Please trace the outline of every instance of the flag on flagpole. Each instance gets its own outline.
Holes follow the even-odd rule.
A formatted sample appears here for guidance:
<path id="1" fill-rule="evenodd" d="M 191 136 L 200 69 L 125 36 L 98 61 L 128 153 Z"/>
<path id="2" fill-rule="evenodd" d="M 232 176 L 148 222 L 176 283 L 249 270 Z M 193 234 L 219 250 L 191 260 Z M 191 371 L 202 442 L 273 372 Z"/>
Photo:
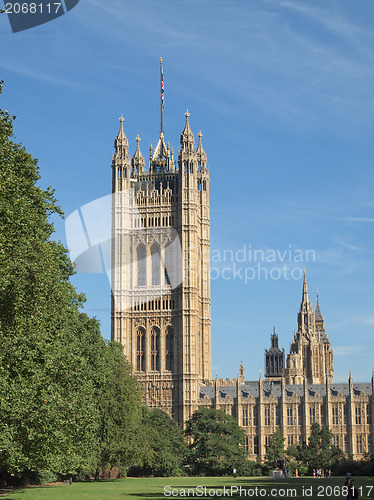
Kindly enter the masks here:
<path id="1" fill-rule="evenodd" d="M 164 77 L 162 65 L 161 66 L 161 96 L 162 108 L 164 109 L 165 104 L 164 93 L 165 89 L 164 88 Z"/>

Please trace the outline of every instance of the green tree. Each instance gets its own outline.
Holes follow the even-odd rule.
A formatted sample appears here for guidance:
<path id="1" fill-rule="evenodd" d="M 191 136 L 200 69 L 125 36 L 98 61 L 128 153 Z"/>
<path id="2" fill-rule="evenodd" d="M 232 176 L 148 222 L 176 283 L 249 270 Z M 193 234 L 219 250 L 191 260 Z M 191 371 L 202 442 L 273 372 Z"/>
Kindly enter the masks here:
<path id="1" fill-rule="evenodd" d="M 0 378 L 0 474 L 5 482 L 12 477 L 35 480 L 48 473 L 65 474 L 91 473 L 106 464 L 126 465 L 139 451 L 133 429 L 139 419 L 140 410 L 139 395 L 120 346 L 106 343 L 101 336 L 98 322 L 80 311 L 85 297 L 76 292 L 69 279 L 75 271 L 63 245 L 50 239 L 54 229 L 49 216 L 63 216 L 51 188 L 45 190 L 37 185 L 40 178 L 37 162 L 22 146 L 13 141 L 13 118 L 6 110 L 0 110 Z"/>
<path id="2" fill-rule="evenodd" d="M 80 355 L 80 334 L 85 316 L 78 311 L 85 298 L 77 293 L 68 279 L 74 272 L 66 250 L 61 244 L 50 240 L 54 228 L 48 219 L 52 214 L 63 215 L 51 188 L 44 190 L 36 185 L 40 177 L 37 162 L 22 146 L 13 141 L 13 117 L 1 109 L 0 116 L 0 341 L 0 464 L 3 473 L 18 476 L 32 475 L 44 470 L 56 470 L 67 473 L 88 467 L 96 461 L 94 440 L 97 424 L 97 414 L 92 384 L 86 362 Z M 98 323 L 91 319 L 91 326 L 99 334 Z"/>
<path id="3" fill-rule="evenodd" d="M 100 416 L 100 424 L 98 437 L 99 447 L 99 460 L 97 466 L 97 473 L 104 467 L 118 467 L 121 472 L 125 473 L 130 465 L 141 464 L 147 454 L 147 444 L 142 440 L 140 396 L 136 379 L 131 375 L 131 368 L 124 355 L 122 345 L 111 341 L 107 346 L 103 355 L 97 383 L 97 400 Z"/>
<path id="4" fill-rule="evenodd" d="M 304 443 L 287 452 L 294 457 L 301 465 L 308 467 L 309 473 L 313 469 L 320 469 L 325 470 L 331 468 L 334 462 L 340 459 L 341 452 L 332 445 L 332 434 L 327 426 L 321 426 L 317 423 L 313 423 L 311 427 L 311 432 L 308 440 L 308 444 Z"/>
<path id="5" fill-rule="evenodd" d="M 182 428 L 172 420 L 170 416 L 160 409 L 150 409 L 144 406 L 142 409 L 142 424 L 143 432 L 141 432 L 146 452 L 144 457 L 144 461 L 141 467 L 136 467 L 132 468 L 131 475 L 138 475 L 169 476 L 184 474 L 184 459 L 187 453 L 187 446 Z"/>
<path id="6" fill-rule="evenodd" d="M 278 460 L 283 460 L 285 456 L 284 444 L 285 440 L 282 436 L 278 427 L 277 430 L 270 436 L 269 440 L 269 444 L 266 448 L 266 461 L 269 466 L 273 466 L 274 462 Z"/>
<path id="7" fill-rule="evenodd" d="M 244 448 L 244 431 L 238 425 L 234 418 L 223 411 L 209 408 L 201 408 L 195 412 L 187 423 L 185 432 L 190 441 L 188 459 L 188 463 L 195 474 L 217 475 L 230 474 L 234 466 L 240 474 L 242 469 L 246 468 L 247 454 Z"/>

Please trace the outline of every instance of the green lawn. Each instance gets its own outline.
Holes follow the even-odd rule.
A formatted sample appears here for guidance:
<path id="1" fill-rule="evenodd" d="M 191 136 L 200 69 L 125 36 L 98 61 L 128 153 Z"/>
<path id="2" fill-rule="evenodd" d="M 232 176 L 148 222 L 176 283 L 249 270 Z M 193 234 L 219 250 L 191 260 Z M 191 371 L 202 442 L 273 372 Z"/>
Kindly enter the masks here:
<path id="1" fill-rule="evenodd" d="M 298 478 L 285 479 L 251 478 L 240 478 L 217 477 L 209 478 L 184 477 L 180 478 L 131 478 L 109 481 L 74 483 L 70 486 L 50 486 L 34 487 L 18 490 L 5 497 L 14 500 L 49 499 L 53 500 L 66 499 L 79 500 L 126 499 L 140 500 L 145 499 L 186 498 L 215 498 L 219 496 L 223 498 L 266 498 L 279 499 L 286 498 L 305 499 L 310 498 L 314 500 L 321 498 L 343 498 L 347 496 L 341 494 L 341 488 L 344 484 L 344 478 L 340 477 L 328 479 Z M 362 494 L 359 499 L 374 498 L 374 479 L 367 477 L 356 477 L 355 482 L 356 488 L 362 487 Z M 242 488 L 240 497 L 239 488 Z M 164 491 L 168 494 L 164 496 Z"/>

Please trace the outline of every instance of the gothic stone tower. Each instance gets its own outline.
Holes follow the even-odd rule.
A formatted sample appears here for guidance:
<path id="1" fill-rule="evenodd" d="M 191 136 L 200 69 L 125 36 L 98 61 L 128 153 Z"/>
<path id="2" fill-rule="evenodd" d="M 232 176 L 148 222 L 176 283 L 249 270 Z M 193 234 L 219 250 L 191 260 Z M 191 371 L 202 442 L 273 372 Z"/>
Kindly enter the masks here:
<path id="1" fill-rule="evenodd" d="M 284 374 L 285 364 L 285 356 L 284 349 L 280 350 L 278 343 L 278 335 L 276 334 L 275 327 L 273 333 L 271 336 L 271 345 L 270 349 L 265 349 L 265 376 L 266 380 L 279 381 Z"/>
<path id="2" fill-rule="evenodd" d="M 197 408 L 200 386 L 211 377 L 210 251 L 209 180 L 206 154 L 203 148 L 200 131 L 197 148 L 189 123 L 189 114 L 187 110 L 185 127 L 181 135 L 177 168 L 175 164 L 173 149 L 165 142 L 162 128 L 156 149 L 151 148 L 147 170 L 140 148 L 140 138 L 137 136 L 137 147 L 131 162 L 128 141 L 123 128 L 123 117 L 120 118 L 120 129 L 115 141 L 112 169 L 112 339 L 123 344 L 125 353 L 142 387 L 144 403 L 151 407 L 158 407 L 169 413 L 178 423 L 184 423 Z"/>
<path id="3" fill-rule="evenodd" d="M 286 383 L 291 384 L 302 384 L 305 378 L 306 382 L 310 384 L 317 384 L 332 383 L 333 379 L 333 351 L 329 340 L 325 331 L 324 319 L 321 313 L 317 293 L 317 304 L 315 313 L 309 299 L 306 275 L 304 270 L 304 277 L 302 299 L 298 315 L 298 328 L 296 338 L 294 333 L 290 351 L 287 357 L 287 367 L 285 373 Z"/>

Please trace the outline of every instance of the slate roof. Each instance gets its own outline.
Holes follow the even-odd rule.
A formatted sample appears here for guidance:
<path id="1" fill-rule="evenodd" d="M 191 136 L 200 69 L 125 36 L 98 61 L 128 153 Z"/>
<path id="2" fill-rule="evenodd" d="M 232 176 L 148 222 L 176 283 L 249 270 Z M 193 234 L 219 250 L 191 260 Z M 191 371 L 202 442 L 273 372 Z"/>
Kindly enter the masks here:
<path id="1" fill-rule="evenodd" d="M 281 397 L 281 382 L 263 381 L 263 395 L 265 398 L 272 396 Z M 251 396 L 255 397 L 259 397 L 259 385 L 258 381 L 247 381 L 241 385 L 241 395 L 243 398 Z M 337 396 L 339 393 L 346 397 L 349 393 L 349 383 L 334 383 L 330 385 L 330 396 Z M 353 395 L 359 395 L 363 394 L 372 395 L 372 388 L 371 383 L 353 383 Z M 304 392 L 304 388 L 302 384 L 285 384 L 285 395 L 289 397 L 295 394 L 299 397 L 303 396 Z M 308 384 L 308 396 L 312 397 L 316 395 L 326 396 L 326 384 Z M 237 385 L 230 386 L 219 386 L 219 397 L 224 398 L 228 396 L 232 398 L 237 398 Z M 215 390 L 214 386 L 200 387 L 200 398 L 208 397 L 214 399 Z"/>

